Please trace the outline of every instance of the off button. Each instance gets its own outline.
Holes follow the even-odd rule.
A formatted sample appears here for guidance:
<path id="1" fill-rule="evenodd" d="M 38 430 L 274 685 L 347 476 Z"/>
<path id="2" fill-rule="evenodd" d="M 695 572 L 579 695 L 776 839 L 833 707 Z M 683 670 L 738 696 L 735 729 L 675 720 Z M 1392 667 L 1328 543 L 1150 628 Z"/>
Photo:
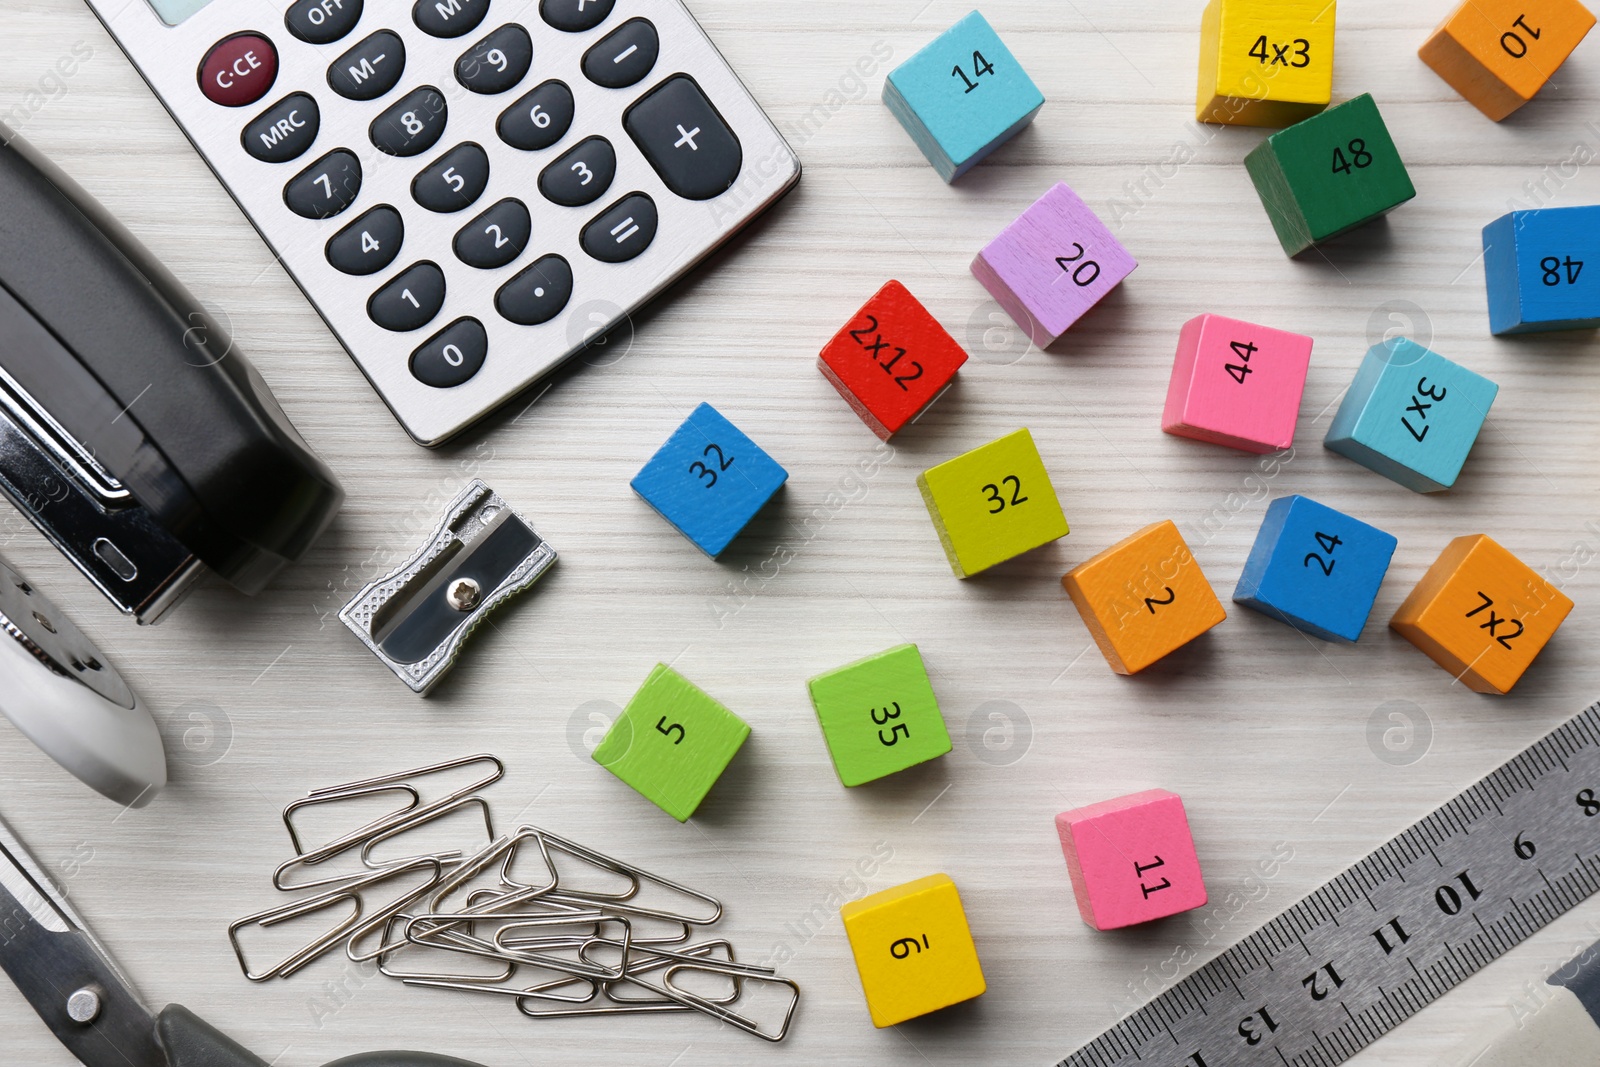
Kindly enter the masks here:
<path id="1" fill-rule="evenodd" d="M 198 77 L 201 92 L 212 102 L 229 107 L 247 106 L 260 100 L 272 87 L 278 71 L 278 57 L 274 45 L 264 36 L 254 33 L 241 33 L 222 39 L 210 49 L 200 67 Z"/>

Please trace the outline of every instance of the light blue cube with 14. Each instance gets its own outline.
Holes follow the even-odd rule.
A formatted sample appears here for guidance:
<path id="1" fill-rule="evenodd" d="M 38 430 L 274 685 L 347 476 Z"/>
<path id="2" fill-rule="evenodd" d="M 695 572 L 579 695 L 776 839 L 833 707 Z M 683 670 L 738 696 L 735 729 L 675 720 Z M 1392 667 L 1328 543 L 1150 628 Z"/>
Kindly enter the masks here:
<path id="1" fill-rule="evenodd" d="M 1368 618 L 1398 542 L 1392 535 L 1310 499 L 1299 495 L 1276 499 L 1268 509 L 1232 599 L 1302 631 L 1329 641 L 1356 642 Z"/>
<path id="2" fill-rule="evenodd" d="M 633 479 L 630 486 L 651 506 L 710 557 L 719 556 L 785 482 L 788 472 L 708 403 L 701 403 Z"/>
<path id="3" fill-rule="evenodd" d="M 946 183 L 955 180 L 1027 125 L 1045 102 L 1042 93 L 981 14 L 973 11 L 889 74 L 883 89 L 883 100 Z"/>
<path id="4" fill-rule="evenodd" d="M 1600 327 L 1600 205 L 1508 212 L 1482 231 L 1491 333 L 1498 335 Z"/>
<path id="5" fill-rule="evenodd" d="M 1455 483 L 1500 387 L 1487 379 L 1409 339 L 1395 339 L 1370 348 L 1329 429 L 1325 446 L 1419 493 L 1444 491 Z"/>

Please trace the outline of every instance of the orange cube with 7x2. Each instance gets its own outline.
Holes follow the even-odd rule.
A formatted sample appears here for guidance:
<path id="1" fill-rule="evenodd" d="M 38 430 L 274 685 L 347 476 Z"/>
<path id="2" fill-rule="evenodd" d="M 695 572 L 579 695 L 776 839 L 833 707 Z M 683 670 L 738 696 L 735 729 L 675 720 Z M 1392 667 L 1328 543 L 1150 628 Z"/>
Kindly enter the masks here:
<path id="1" fill-rule="evenodd" d="M 1126 675 L 1137 673 L 1226 619 L 1226 613 L 1173 521 L 1155 523 L 1074 568 L 1061 581 L 1113 671 Z"/>
<path id="2" fill-rule="evenodd" d="M 1574 602 L 1487 535 L 1467 535 L 1453 539 L 1401 606 L 1390 625 L 1474 692 L 1504 695 L 1514 686 L 1572 610 Z"/>
<path id="3" fill-rule="evenodd" d="M 1579 0 L 1465 0 L 1433 33 L 1418 52 L 1420 58 L 1461 95 L 1491 119 L 1500 122 L 1534 97 L 1595 25 L 1596 18 Z"/>

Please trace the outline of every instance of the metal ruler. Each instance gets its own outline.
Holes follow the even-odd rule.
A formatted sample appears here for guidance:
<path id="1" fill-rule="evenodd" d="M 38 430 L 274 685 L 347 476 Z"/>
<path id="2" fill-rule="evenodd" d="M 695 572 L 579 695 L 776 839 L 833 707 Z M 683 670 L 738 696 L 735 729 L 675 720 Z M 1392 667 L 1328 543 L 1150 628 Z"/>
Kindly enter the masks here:
<path id="1" fill-rule="evenodd" d="M 1255 1067 L 1329 1067 L 1340 1064 L 1600 889 L 1600 704 L 1595 704 L 1058 1064 L 1058 1067 Z"/>

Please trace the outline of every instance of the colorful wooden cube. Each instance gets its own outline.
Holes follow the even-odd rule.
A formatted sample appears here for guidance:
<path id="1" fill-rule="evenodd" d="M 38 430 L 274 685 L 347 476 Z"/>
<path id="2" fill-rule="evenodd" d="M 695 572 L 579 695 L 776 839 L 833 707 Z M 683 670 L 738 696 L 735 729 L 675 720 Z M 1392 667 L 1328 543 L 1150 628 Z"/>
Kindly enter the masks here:
<path id="1" fill-rule="evenodd" d="M 1211 0 L 1202 17 L 1200 76 L 1197 100 L 1197 121 L 1247 126 L 1284 127 L 1323 111 L 1331 101 L 1336 12 L 1335 0 Z"/>
<path id="2" fill-rule="evenodd" d="M 899 281 L 892 280 L 882 287 L 821 352 L 818 363 L 819 370 L 879 438 L 886 440 L 914 420 L 946 390 L 968 355 L 918 300 Z"/>
<path id="3" fill-rule="evenodd" d="M 1069 534 L 1068 524 L 1030 432 L 1024 428 L 920 473 L 916 481 L 955 576 L 965 578 Z"/>
<path id="4" fill-rule="evenodd" d="M 1469 535 L 1453 539 L 1398 610 L 1389 624 L 1475 693 L 1504 694 L 1511 690 L 1573 609 L 1573 601 L 1487 535 Z"/>
<path id="5" fill-rule="evenodd" d="M 1055 819 L 1081 918 L 1096 930 L 1110 930 L 1155 920 L 1206 905 L 1207 892 L 1181 797 L 1163 789 L 1153 789 L 1058 814 Z"/>
<path id="6" fill-rule="evenodd" d="M 1418 52 L 1420 58 L 1459 93 L 1491 119 L 1500 122 L 1534 97 L 1594 26 L 1597 18 L 1578 0 L 1465 0 L 1432 34 Z"/>
<path id="7" fill-rule="evenodd" d="M 1210 314 L 1195 317 L 1182 327 L 1162 421 L 1164 432 L 1261 454 L 1291 447 L 1313 346 L 1313 338 Z"/>
<path id="8" fill-rule="evenodd" d="M 957 887 L 947 874 L 935 874 L 863 898 L 842 906 L 841 914 L 874 1025 L 882 1029 L 982 995 L 987 987 Z"/>
<path id="9" fill-rule="evenodd" d="M 1138 264 L 1091 209 L 1064 183 L 1058 183 L 980 251 L 971 266 L 972 273 L 1040 349 L 1047 348 L 1132 272 Z"/>
<path id="10" fill-rule="evenodd" d="M 1397 543 L 1394 536 L 1304 496 L 1278 498 L 1269 507 L 1232 599 L 1237 602 L 1326 641 L 1356 642 L 1371 612 Z"/>
<path id="11" fill-rule="evenodd" d="M 1272 135 L 1246 156 L 1246 167 L 1284 250 L 1291 256 L 1376 219 L 1416 196 L 1415 189 L 1372 96 L 1364 94 Z"/>
<path id="12" fill-rule="evenodd" d="M 1135 674 L 1222 622 L 1227 615 L 1175 524 L 1167 520 L 1147 527 L 1074 568 L 1061 580 L 1103 655 L 1117 674 Z"/>
<path id="13" fill-rule="evenodd" d="M 631 482 L 632 489 L 708 556 L 719 556 L 787 480 L 787 471 L 708 403 L 700 404 Z"/>
<path id="14" fill-rule="evenodd" d="M 1370 348 L 1328 431 L 1324 446 L 1419 493 L 1448 490 L 1456 481 L 1498 392 L 1497 384 L 1406 338 L 1397 338 Z"/>
<path id="15" fill-rule="evenodd" d="M 883 100 L 945 182 L 953 182 L 1030 123 L 1044 103 L 1044 96 L 980 12 L 973 11 L 891 72 L 884 83 Z"/>
<path id="16" fill-rule="evenodd" d="M 1600 327 L 1600 254 L 1600 204 L 1513 212 L 1500 217 L 1482 231 L 1491 333 L 1499 335 Z"/>
<path id="17" fill-rule="evenodd" d="M 751 727 L 720 703 L 668 666 L 658 664 L 592 753 L 595 761 L 681 823 L 690 818 L 749 736 Z"/>
<path id="18" fill-rule="evenodd" d="M 861 785 L 946 754 L 953 747 L 917 645 L 905 644 L 815 677 L 809 681 L 810 696 L 839 777 L 846 787 Z"/>

